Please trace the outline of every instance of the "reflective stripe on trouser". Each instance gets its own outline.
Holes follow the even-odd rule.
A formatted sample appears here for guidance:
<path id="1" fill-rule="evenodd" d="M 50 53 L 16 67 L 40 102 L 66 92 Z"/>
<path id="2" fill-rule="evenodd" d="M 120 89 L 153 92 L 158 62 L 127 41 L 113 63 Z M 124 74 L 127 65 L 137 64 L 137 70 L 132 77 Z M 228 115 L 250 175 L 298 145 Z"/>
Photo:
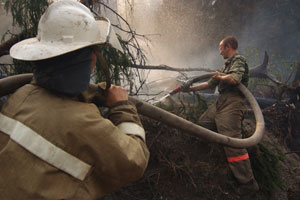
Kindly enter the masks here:
<path id="1" fill-rule="evenodd" d="M 224 147 L 225 152 L 229 166 L 235 177 L 240 183 L 244 184 L 248 182 L 253 179 L 253 174 L 250 161 L 249 158 L 248 153 L 246 149 L 237 149 L 228 147 Z"/>
<path id="2" fill-rule="evenodd" d="M 219 133 L 227 136 L 237 138 L 241 138 L 241 125 L 243 114 L 243 110 L 245 106 L 244 100 L 240 97 L 235 97 L 223 95 L 214 103 L 208 109 L 199 119 L 200 124 L 205 127 L 214 131 L 218 131 Z M 236 162 L 229 162 L 229 166 L 234 175 L 240 183 L 246 183 L 253 179 L 253 173 L 251 168 L 250 159 L 242 159 L 238 156 L 248 155 L 247 149 L 239 149 L 228 147 L 224 147 L 225 153 L 227 158 L 240 158 L 240 160 Z"/>
<path id="3" fill-rule="evenodd" d="M 65 151 L 56 146 L 48 141 L 33 130 L 28 127 L 20 122 L 14 119 L 8 117 L 0 113 L 0 131 L 9 135 L 11 139 L 24 148 L 42 160 L 46 162 L 68 174 L 80 180 L 84 180 L 89 171 L 91 166 Z"/>
<path id="4" fill-rule="evenodd" d="M 245 154 L 233 157 L 227 157 L 228 162 L 238 162 L 244 160 L 249 159 L 249 157 L 248 153 Z"/>

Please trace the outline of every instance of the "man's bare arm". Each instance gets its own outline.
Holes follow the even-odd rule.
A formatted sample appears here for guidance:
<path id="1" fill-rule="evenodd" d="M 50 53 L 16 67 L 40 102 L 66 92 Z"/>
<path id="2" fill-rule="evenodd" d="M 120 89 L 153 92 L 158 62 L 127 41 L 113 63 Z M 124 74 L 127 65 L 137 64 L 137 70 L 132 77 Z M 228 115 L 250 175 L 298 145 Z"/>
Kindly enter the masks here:
<path id="1" fill-rule="evenodd" d="M 220 75 L 219 71 L 218 73 L 217 71 L 216 73 L 212 78 L 216 79 L 220 81 L 225 82 L 229 84 L 234 85 L 238 84 L 238 82 L 234 79 L 233 78 L 230 74 L 224 75 Z"/>
<path id="2" fill-rule="evenodd" d="M 200 84 L 195 86 L 190 87 L 190 91 L 198 91 L 202 90 L 209 89 L 209 87 L 208 82 L 204 82 Z"/>

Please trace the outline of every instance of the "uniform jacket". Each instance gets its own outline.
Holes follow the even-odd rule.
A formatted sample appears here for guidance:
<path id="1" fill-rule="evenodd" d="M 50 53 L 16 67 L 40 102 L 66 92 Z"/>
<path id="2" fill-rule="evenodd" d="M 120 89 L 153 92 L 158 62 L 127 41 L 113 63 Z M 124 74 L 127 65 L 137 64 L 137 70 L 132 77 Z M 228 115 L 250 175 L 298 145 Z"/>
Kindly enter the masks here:
<path id="1" fill-rule="evenodd" d="M 227 74 L 231 74 L 231 76 L 239 83 L 243 83 L 246 87 L 248 84 L 249 76 L 249 72 L 248 65 L 246 59 L 242 56 L 238 54 L 235 54 L 235 55 L 226 61 L 224 66 L 221 68 L 221 72 Z M 218 81 L 218 80 L 211 78 L 208 82 L 210 88 L 215 88 L 218 84 L 219 93 L 227 92 L 230 91 L 236 93 L 240 93 L 238 88 L 235 86 L 230 85 L 226 83 Z"/>
<path id="2" fill-rule="evenodd" d="M 94 200 L 116 189 L 140 178 L 143 174 L 147 165 L 149 154 L 148 150 L 142 137 L 136 136 L 134 131 L 142 127 L 135 107 L 128 102 L 121 102 L 111 108 L 107 119 L 102 117 L 97 107 L 91 103 L 82 102 L 77 99 L 64 96 L 58 96 L 34 84 L 26 84 L 9 97 L 7 103 L 3 106 L 1 114 L 12 119 L 16 120 L 32 130 L 57 147 L 78 159 L 90 167 L 82 181 L 78 179 L 38 157 L 26 149 L 8 135 L 0 131 L 0 200 L 34 200 L 51 199 Z M 126 130 L 118 127 L 124 123 L 135 125 L 137 129 L 129 130 L 127 135 Z M 42 153 L 45 149 L 42 143 L 37 145 L 35 141 L 26 141 L 31 145 L 36 145 Z M 18 137 L 19 133 L 17 128 L 15 135 Z M 61 162 L 65 162 L 63 157 Z"/>

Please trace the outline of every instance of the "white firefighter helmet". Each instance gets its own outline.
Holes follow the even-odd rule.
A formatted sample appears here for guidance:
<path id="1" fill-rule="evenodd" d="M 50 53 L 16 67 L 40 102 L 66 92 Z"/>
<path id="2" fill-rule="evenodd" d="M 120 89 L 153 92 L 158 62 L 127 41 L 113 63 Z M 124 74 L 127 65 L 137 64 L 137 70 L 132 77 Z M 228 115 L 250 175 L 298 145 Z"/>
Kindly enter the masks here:
<path id="1" fill-rule="evenodd" d="M 30 61 L 41 60 L 51 58 L 89 46 L 106 43 L 110 44 L 115 48 L 122 51 L 120 44 L 110 24 L 110 21 L 106 18 L 95 18 L 89 9 L 79 2 L 72 0 L 63 0 L 59 1 L 56 1 L 50 5 L 40 19 L 38 27 L 38 35 L 34 38 L 26 39 L 14 45 L 10 50 L 11 57 L 20 60 Z"/>

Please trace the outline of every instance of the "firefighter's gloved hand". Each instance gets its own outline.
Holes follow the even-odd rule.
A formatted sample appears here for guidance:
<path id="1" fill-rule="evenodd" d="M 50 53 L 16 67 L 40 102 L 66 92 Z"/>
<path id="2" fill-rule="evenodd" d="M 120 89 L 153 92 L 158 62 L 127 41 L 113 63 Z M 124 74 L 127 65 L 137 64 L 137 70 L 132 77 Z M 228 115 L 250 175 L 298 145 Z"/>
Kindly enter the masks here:
<path id="1" fill-rule="evenodd" d="M 97 105 L 98 106 L 104 106 L 106 102 L 106 98 L 107 98 L 105 93 L 105 89 L 106 83 L 104 82 L 102 82 L 97 84 L 90 84 L 89 88 L 81 93 L 81 97 L 83 101 L 89 103 L 93 103 Z"/>
<path id="2" fill-rule="evenodd" d="M 106 91 L 106 102 L 105 104 L 107 107 L 111 107 L 116 103 L 124 101 L 128 101 L 128 95 L 125 88 L 118 86 L 114 85 L 110 85 L 112 86 Z"/>
<path id="3" fill-rule="evenodd" d="M 101 106 L 111 107 L 114 104 L 121 101 L 128 101 L 128 95 L 125 88 L 119 87 L 121 86 L 111 85 L 106 91 L 106 83 L 104 82 L 102 82 L 97 84 L 98 88 L 97 89 L 97 93 L 95 96 L 94 103 L 95 103 Z"/>
<path id="4" fill-rule="evenodd" d="M 191 80 L 188 80 L 184 82 L 180 87 L 180 91 L 183 92 L 190 92 L 190 87 L 192 84 Z"/>

